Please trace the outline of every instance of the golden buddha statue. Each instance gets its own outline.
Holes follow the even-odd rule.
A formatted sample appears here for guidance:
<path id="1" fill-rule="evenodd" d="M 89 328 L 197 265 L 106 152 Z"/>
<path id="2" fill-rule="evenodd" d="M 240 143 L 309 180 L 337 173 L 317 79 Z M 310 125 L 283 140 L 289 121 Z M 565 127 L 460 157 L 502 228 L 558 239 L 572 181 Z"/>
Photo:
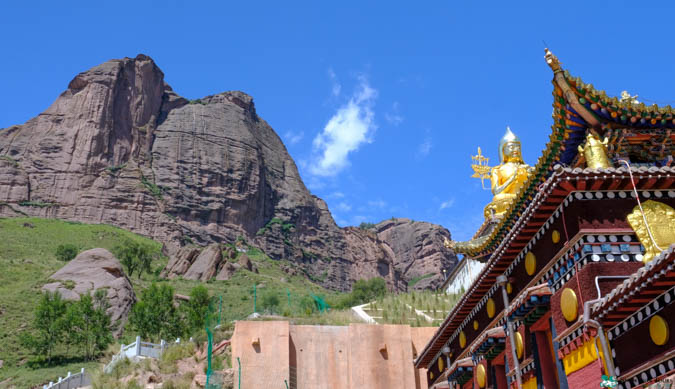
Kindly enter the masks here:
<path id="1" fill-rule="evenodd" d="M 490 174 L 492 192 L 494 196 L 493 201 L 486 206 L 484 210 L 484 217 L 489 218 L 503 215 L 515 198 L 518 191 L 528 180 L 533 168 L 523 162 L 521 151 L 521 144 L 519 138 L 507 127 L 506 133 L 501 140 L 499 145 L 500 165 L 493 167 Z"/>

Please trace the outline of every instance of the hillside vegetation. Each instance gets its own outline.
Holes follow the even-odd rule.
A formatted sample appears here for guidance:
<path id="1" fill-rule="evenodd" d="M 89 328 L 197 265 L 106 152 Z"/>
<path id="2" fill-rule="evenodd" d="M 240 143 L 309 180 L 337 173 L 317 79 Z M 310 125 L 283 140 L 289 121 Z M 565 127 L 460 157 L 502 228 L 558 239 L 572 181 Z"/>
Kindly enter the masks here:
<path id="1" fill-rule="evenodd" d="M 0 387 L 27 387 L 57 380 L 59 376 L 65 376 L 68 371 L 76 372 L 82 367 L 92 371 L 97 362 L 85 362 L 77 350 L 54 350 L 62 357 L 50 366 L 32 363 L 34 356 L 20 344 L 20 334 L 30 329 L 33 313 L 40 296 L 42 286 L 48 282 L 49 276 L 66 264 L 57 258 L 57 250 L 60 245 L 71 244 L 77 247 L 79 252 L 98 247 L 112 250 L 127 239 L 150 246 L 159 257 L 151 263 L 151 271 L 138 278 L 135 274 L 130 280 L 138 297 L 153 282 L 171 285 L 176 293 L 187 295 L 196 285 L 204 285 L 212 296 L 222 297 L 222 322 L 246 318 L 254 310 L 254 285 L 257 298 L 256 311 L 289 316 L 301 316 L 311 323 L 315 310 L 313 295 L 322 297 L 329 301 L 337 300 L 341 295 L 313 284 L 301 275 L 290 276 L 281 270 L 282 265 L 288 266 L 290 262 L 271 260 L 258 249 L 250 247 L 247 254 L 258 269 L 259 274 L 242 269 L 238 270 L 230 280 L 202 282 L 179 279 L 165 280 L 158 276 L 169 259 L 160 255 L 161 244 L 149 239 L 109 225 L 93 225 L 50 219 L 26 218 L 0 219 L 0 315 L 0 360 L 4 360 L 0 372 Z M 131 343 L 136 335 L 132 333 L 125 332 L 119 342 Z M 349 321 L 349 314 L 345 316 L 336 315 L 345 321 Z M 317 316 L 315 321 L 320 322 L 328 320 Z"/>

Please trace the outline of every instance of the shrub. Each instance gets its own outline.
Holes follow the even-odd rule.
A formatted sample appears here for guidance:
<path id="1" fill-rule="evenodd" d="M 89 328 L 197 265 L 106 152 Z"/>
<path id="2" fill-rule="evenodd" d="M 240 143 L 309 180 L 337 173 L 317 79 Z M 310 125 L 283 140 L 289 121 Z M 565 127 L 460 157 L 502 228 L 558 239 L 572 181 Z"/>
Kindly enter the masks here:
<path id="1" fill-rule="evenodd" d="M 42 294 L 34 313 L 33 328 L 36 331 L 32 334 L 24 333 L 21 338 L 22 343 L 27 347 L 33 350 L 34 354 L 46 356 L 48 364 L 50 363 L 53 351 L 56 346 L 61 340 L 63 332 L 66 330 L 65 316 L 66 310 L 66 303 L 58 292 L 47 292 Z"/>
<path id="2" fill-rule="evenodd" d="M 371 229 L 375 227 L 375 224 L 373 223 L 365 222 L 361 222 L 359 226 L 360 229 L 365 230 Z"/>
<path id="3" fill-rule="evenodd" d="M 139 280 L 143 272 L 151 272 L 151 263 L 155 255 L 150 246 L 131 240 L 125 240 L 122 244 L 113 248 L 113 252 L 120 261 L 122 265 L 126 268 L 128 276 L 131 277 L 137 269 Z"/>
<path id="4" fill-rule="evenodd" d="M 274 311 L 279 305 L 280 304 L 280 300 L 276 293 L 270 292 L 268 292 L 263 295 L 261 302 L 262 309 L 266 309 L 270 311 Z"/>
<path id="5" fill-rule="evenodd" d="M 187 303 L 183 305 L 185 311 L 185 315 L 189 329 L 193 331 L 203 329 L 205 322 L 205 318 L 209 305 L 209 293 L 207 288 L 202 285 L 198 285 L 191 290 L 190 295 L 190 299 Z"/>
<path id="6" fill-rule="evenodd" d="M 154 340 L 175 338 L 181 336 L 184 331 L 184 323 L 173 303 L 173 296 L 174 292 L 172 287 L 166 284 L 160 284 L 152 283 L 150 287 L 142 291 L 140 300 L 133 306 L 129 319 L 129 325 L 143 338 L 150 338 Z"/>
<path id="7" fill-rule="evenodd" d="M 70 244 L 61 244 L 56 248 L 55 256 L 60 260 L 65 262 L 69 261 L 73 259 L 77 256 L 79 250 L 76 245 Z"/>

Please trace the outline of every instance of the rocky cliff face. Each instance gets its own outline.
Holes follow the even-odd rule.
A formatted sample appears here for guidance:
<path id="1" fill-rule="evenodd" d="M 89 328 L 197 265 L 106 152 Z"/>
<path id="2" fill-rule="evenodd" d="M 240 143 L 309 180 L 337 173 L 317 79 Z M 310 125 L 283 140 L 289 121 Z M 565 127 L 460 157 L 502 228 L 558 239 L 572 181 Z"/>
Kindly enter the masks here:
<path id="1" fill-rule="evenodd" d="M 239 236 L 262 249 L 272 258 L 286 258 L 294 261 L 310 276 L 329 288 L 346 290 L 357 279 L 378 275 L 385 277 L 391 289 L 404 290 L 411 279 L 439 269 L 452 267 L 456 261 L 454 254 L 442 248 L 442 236 L 450 236 L 446 229 L 426 223 L 390 222 L 378 224 L 376 233 L 352 228 L 342 229 L 336 225 L 325 203 L 309 193 L 299 175 L 296 166 L 279 137 L 269 125 L 257 115 L 252 98 L 241 92 L 227 92 L 192 101 L 179 97 L 164 81 L 164 75 L 149 57 L 140 55 L 135 58 L 112 60 L 77 75 L 49 109 L 26 123 L 0 131 L 0 216 L 29 215 L 116 225 L 164 242 L 170 255 L 178 254 L 180 248 L 188 243 L 201 245 L 235 241 Z M 438 275 L 418 284 L 433 286 Z"/>

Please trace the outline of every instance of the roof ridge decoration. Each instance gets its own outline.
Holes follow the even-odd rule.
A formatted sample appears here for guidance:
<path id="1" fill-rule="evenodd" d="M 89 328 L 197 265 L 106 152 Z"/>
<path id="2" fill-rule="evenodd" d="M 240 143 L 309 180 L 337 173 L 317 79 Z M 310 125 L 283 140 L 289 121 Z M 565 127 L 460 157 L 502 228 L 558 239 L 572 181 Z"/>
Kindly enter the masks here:
<path id="1" fill-rule="evenodd" d="M 662 165 L 674 164 L 675 142 L 675 109 L 669 106 L 661 108 L 656 105 L 647 107 L 642 103 L 634 104 L 632 98 L 621 101 L 615 97 L 610 98 L 604 91 L 598 91 L 590 84 L 583 83 L 579 77 L 573 78 L 568 71 L 563 69 L 557 57 L 547 48 L 545 52 L 545 60 L 554 73 L 553 84 L 554 88 L 553 117 L 552 133 L 528 181 L 517 192 L 514 200 L 508 207 L 501 217 L 485 221 L 471 240 L 464 242 L 451 242 L 452 248 L 458 253 L 464 254 L 475 259 L 484 258 L 483 263 L 494 250 L 536 194 L 540 185 L 552 174 L 554 165 L 559 164 L 579 167 L 574 162 L 579 160 L 578 148 L 587 138 L 587 133 L 589 129 L 599 135 L 605 133 L 610 138 L 608 148 L 617 156 L 628 141 L 621 127 L 638 127 L 649 132 L 662 132 L 651 147 L 661 153 L 663 158 Z M 636 138 L 637 143 L 649 143 L 647 139 Z"/>

